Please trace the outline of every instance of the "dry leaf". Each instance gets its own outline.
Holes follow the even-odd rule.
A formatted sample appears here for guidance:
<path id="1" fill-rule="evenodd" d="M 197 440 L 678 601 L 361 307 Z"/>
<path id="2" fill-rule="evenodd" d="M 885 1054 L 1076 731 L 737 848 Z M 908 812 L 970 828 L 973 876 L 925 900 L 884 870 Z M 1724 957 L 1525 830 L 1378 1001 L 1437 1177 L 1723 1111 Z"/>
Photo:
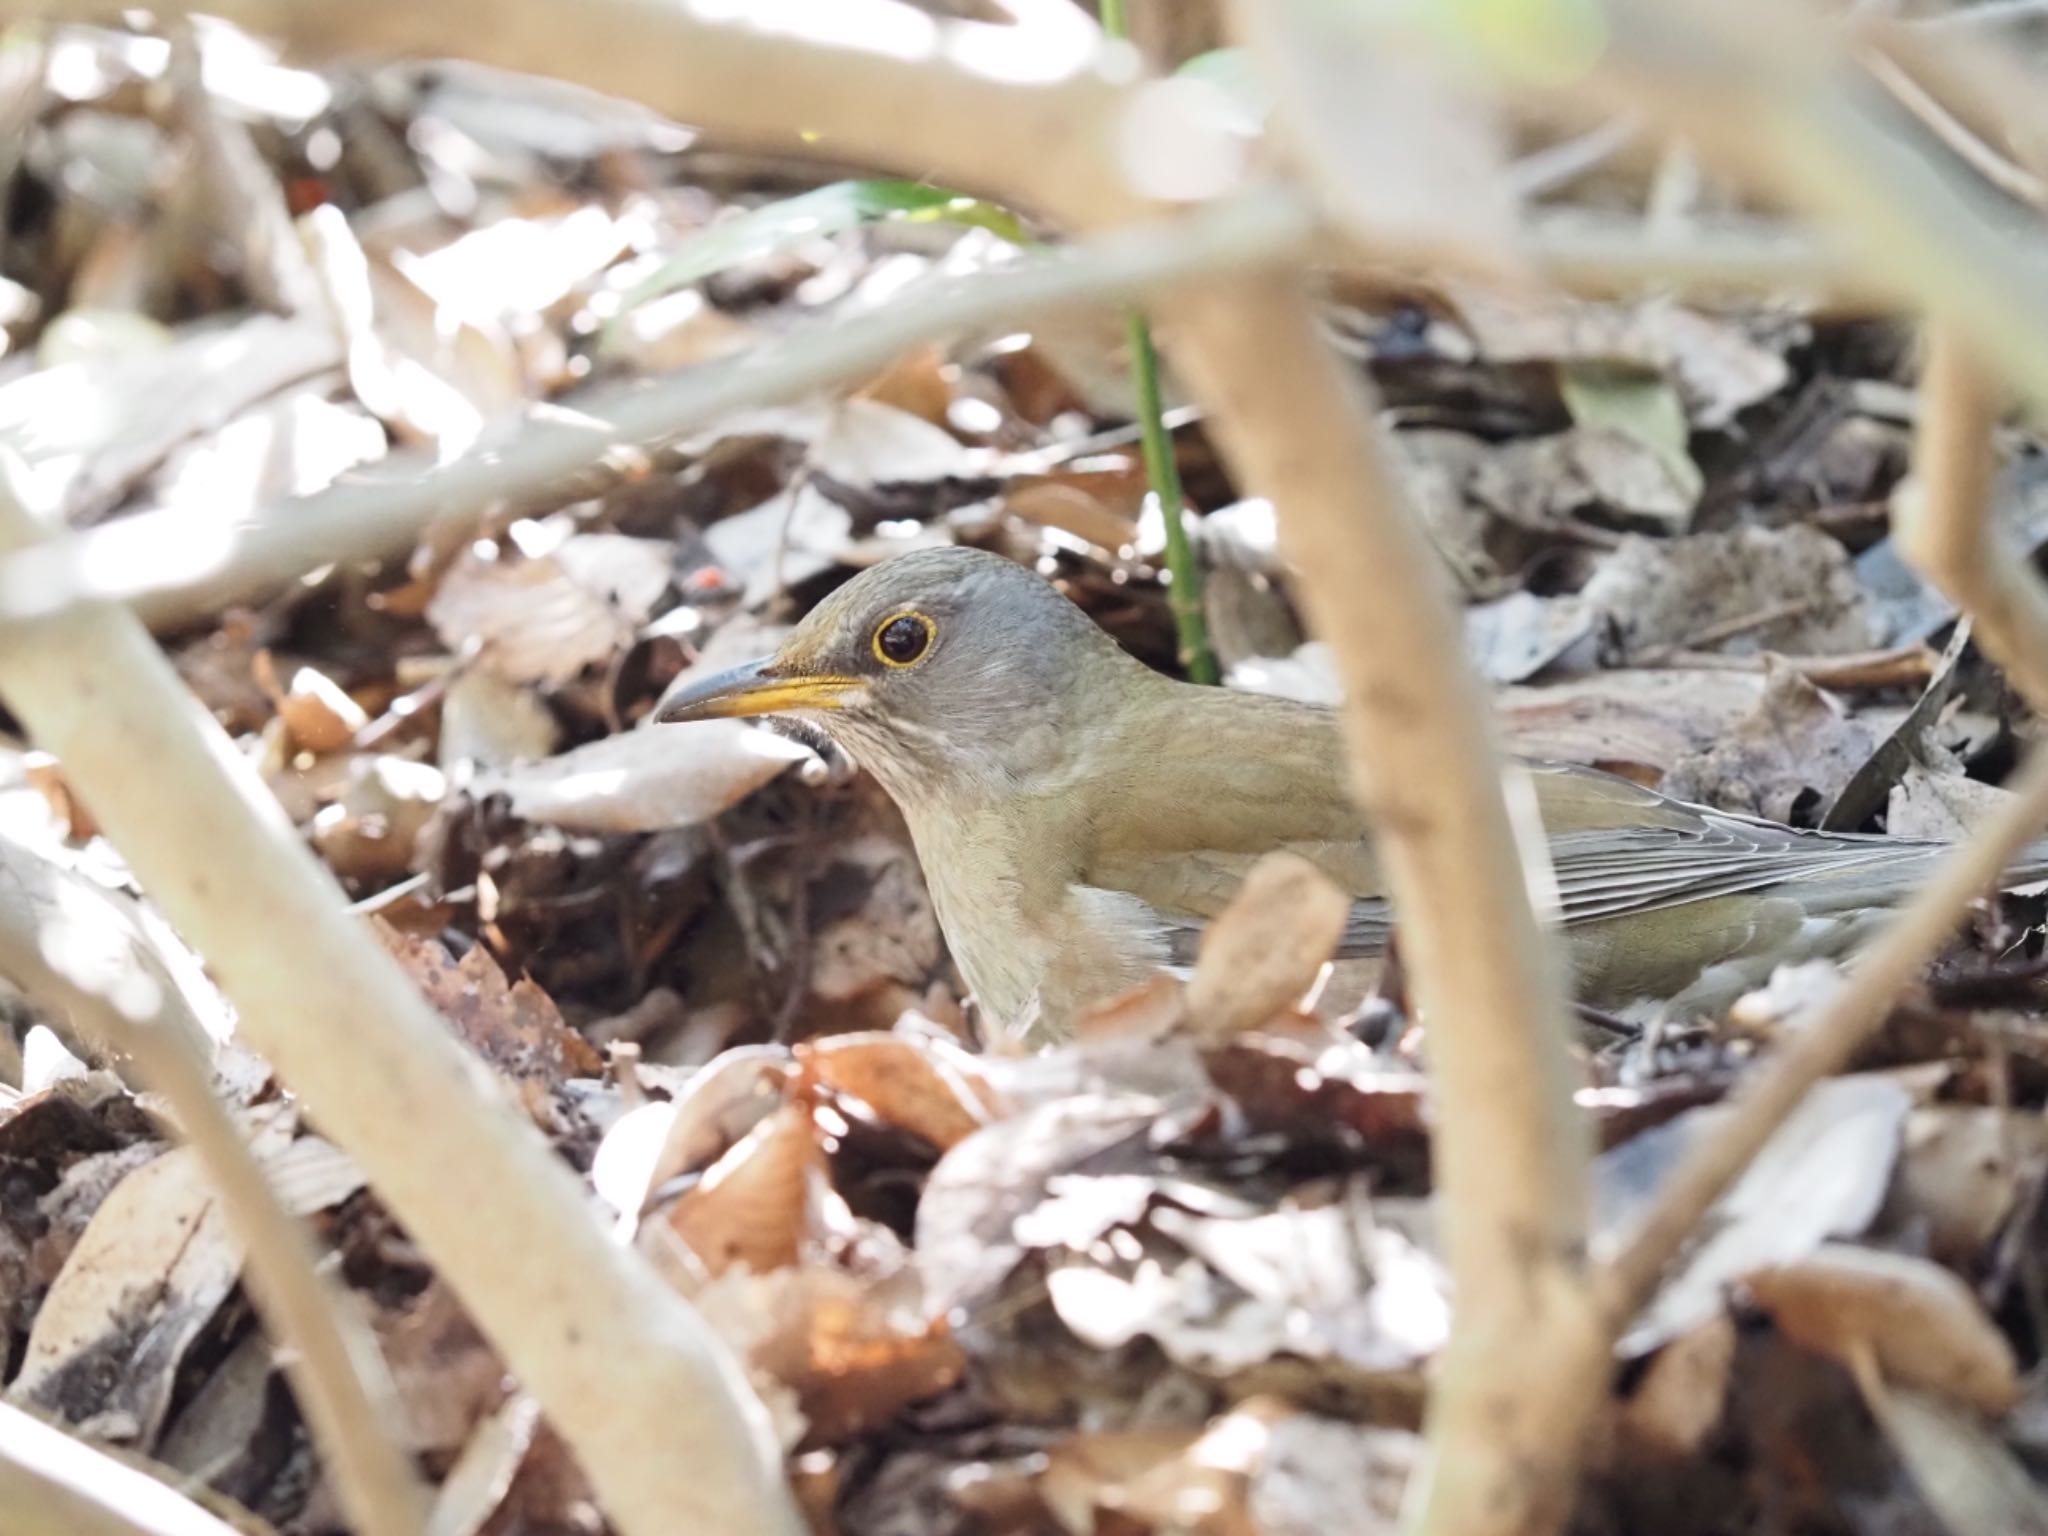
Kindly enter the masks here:
<path id="1" fill-rule="evenodd" d="M 1968 778 L 1959 773 L 1936 773 L 1916 763 L 1908 766 L 1900 782 L 1890 792 L 1886 812 L 1886 829 L 1892 836 L 1950 842 L 1965 841 L 1981 821 L 2012 799 L 2012 791 Z"/>
<path id="2" fill-rule="evenodd" d="M 933 1038 L 874 1032 L 829 1037 L 797 1046 L 793 1054 L 800 1069 L 821 1085 L 864 1102 L 883 1123 L 917 1136 L 944 1152 L 990 1121 L 994 1094 L 977 1059 L 953 1044 Z"/>
<path id="3" fill-rule="evenodd" d="M 488 667 L 464 667 L 442 695 L 436 760 L 444 770 L 466 763 L 489 771 L 549 758 L 560 744 L 561 727 L 532 687 L 511 681 Z"/>
<path id="4" fill-rule="evenodd" d="M 1749 1295 L 1793 1343 L 1851 1366 L 1866 1351 L 1887 1380 L 1965 1404 L 1989 1415 L 2003 1414 L 2019 1399 L 2018 1371 L 2012 1348 L 1967 1287 L 1957 1276 L 1925 1259 L 1845 1244 L 1827 1244 L 1795 1262 L 1753 1271 L 1741 1278 Z"/>
<path id="5" fill-rule="evenodd" d="M 1674 762 L 1659 788 L 1676 798 L 1790 824 L 1813 825 L 1878 746 L 1871 732 L 1832 697 L 1819 691 L 1796 670 L 1769 660 L 1764 689 L 1752 712 L 1732 726 L 1719 743 Z"/>
<path id="6" fill-rule="evenodd" d="M 1752 528 L 1666 540 L 1630 537 L 1604 559 L 1580 595 L 1609 618 L 1630 654 L 1665 646 L 1719 649 L 1735 655 L 1772 650 L 1787 654 L 1826 655 L 1868 649 L 1873 643 L 1873 627 L 1863 593 L 1842 546 L 1813 528 L 1797 525 L 1781 529 Z"/>
<path id="7" fill-rule="evenodd" d="M 377 882 L 399 879 L 411 871 L 419 839 L 447 795 L 447 778 L 436 768 L 387 754 L 346 760 L 346 782 L 338 798 L 314 815 L 311 830 L 314 845 L 338 873 L 358 879 Z"/>
<path id="8" fill-rule="evenodd" d="M 1755 709 L 1764 686 L 1762 673 L 1627 669 L 1536 687 L 1501 689 L 1494 698 L 1506 745 L 1517 754 L 1536 759 L 1583 763 L 1654 785 L 1683 757 L 1710 749 Z"/>
<path id="9" fill-rule="evenodd" d="M 457 962 L 438 941 L 401 932 L 375 917 L 371 925 L 385 946 L 403 965 L 429 1001 L 506 1081 L 528 1112 L 544 1128 L 559 1129 L 563 1120 L 555 1097 L 570 1078 L 599 1076 L 603 1063 L 595 1050 L 566 1024 L 552 1000 L 528 978 L 510 984 L 497 963 L 482 946 L 473 946 Z"/>
<path id="10" fill-rule="evenodd" d="M 280 686 L 270 652 L 258 652 L 254 664 L 257 681 L 266 690 L 294 745 L 305 751 L 324 754 L 345 750 L 368 721 L 366 713 L 347 692 L 316 668 L 304 666 L 295 669 L 288 689 Z"/>
<path id="11" fill-rule="evenodd" d="M 1262 1024 L 1306 996 L 1336 948 L 1350 914 L 1351 898 L 1308 861 L 1284 851 L 1264 855 L 1252 868 L 1238 893 L 1203 933 L 1198 964 L 1187 994 L 1188 1019 L 1197 1037 L 1211 1042 Z"/>
<path id="12" fill-rule="evenodd" d="M 184 1353 L 239 1279 L 242 1252 L 228 1228 L 226 1214 L 195 1152 L 180 1147 L 128 1173 L 101 1204 L 38 1310 L 21 1368 L 8 1392 L 17 1400 L 52 1413 L 101 1437 L 150 1447 L 161 1427 Z"/>
<path id="13" fill-rule="evenodd" d="M 710 721 L 689 724 L 650 726 L 604 738 L 557 757 L 474 777 L 472 794 L 504 796 L 512 813 L 524 820 L 585 832 L 632 834 L 694 825 L 720 814 L 797 763 L 816 762 L 810 749 L 788 737 L 740 721 Z"/>
<path id="14" fill-rule="evenodd" d="M 1652 1358 L 1639 1384 L 1622 1405 L 1621 1422 L 1630 1434 L 1664 1454 L 1679 1456 L 1696 1454 L 1725 1414 L 1731 1373 L 1737 1348 L 1736 1324 L 1723 1313 L 1668 1342 Z"/>
<path id="15" fill-rule="evenodd" d="M 1599 627 L 1600 615 L 1589 603 L 1573 595 L 1543 599 L 1523 590 L 1494 602 L 1470 605 L 1464 613 L 1466 651 L 1483 677 L 1494 683 L 1519 683 L 1581 651 L 1591 656 L 1589 643 Z"/>
<path id="16" fill-rule="evenodd" d="M 809 1225 L 814 1186 L 823 1175 L 823 1159 L 808 1108 L 790 1103 L 764 1120 L 708 1170 L 701 1182 L 683 1196 L 664 1218 L 670 1230 L 691 1248 L 709 1274 L 716 1276 L 736 1265 L 744 1265 L 758 1275 L 797 1263 Z"/>
<path id="17" fill-rule="evenodd" d="M 1925 1243 L 1934 1260 L 1967 1273 L 1978 1264 L 2013 1212 L 2025 1184 L 2048 1158 L 2048 1124 L 2037 1115 L 2001 1108 L 1942 1103 L 1916 1109 L 1907 1122 L 1904 1153 L 1886 1213 L 1886 1226 Z"/>
<path id="18" fill-rule="evenodd" d="M 1911 1099 L 1903 1087 L 1882 1076 L 1826 1079 L 1811 1091 L 1704 1221 L 1697 1239 L 1647 1308 L 1625 1332 L 1619 1348 L 1627 1355 L 1641 1354 L 1695 1327 L 1722 1309 L 1727 1286 L 1763 1268 L 1804 1259 L 1830 1237 L 1854 1236 L 1866 1228 L 1883 1203 Z M 1654 1198 L 1657 1183 L 1699 1136 L 1711 1134 L 1728 1111 L 1717 1106 L 1692 1110 L 1611 1150 L 1596 1165 L 1595 1188 L 1602 1232 L 1619 1231 Z"/>
<path id="19" fill-rule="evenodd" d="M 22 375 L 0 387 L 0 433 L 27 459 L 34 485 L 58 505 L 100 509 L 163 461 L 176 445 L 209 432 L 282 387 L 333 367 L 341 357 L 334 333 L 324 319 L 256 316 L 196 323 L 180 329 L 168 345 L 111 352 Z M 194 547 L 217 548 L 217 539 Z"/>
<path id="20" fill-rule="evenodd" d="M 481 641 L 485 663 L 512 681 L 561 685 L 591 666 L 607 661 L 631 641 L 672 579 L 671 547 L 662 541 L 596 533 L 575 535 L 547 554 L 530 558 L 508 553 L 494 557 L 470 546 L 446 572 L 427 608 L 427 617 L 451 651 Z"/>
<path id="21" fill-rule="evenodd" d="M 967 1364 L 941 1318 L 932 1318 L 900 1272 L 877 1279 L 811 1266 L 778 1271 L 759 1282 L 768 1327 L 747 1346 L 748 1362 L 793 1391 L 808 1426 L 807 1443 L 837 1444 L 886 1425 L 903 1407 L 938 1395 L 959 1380 Z"/>

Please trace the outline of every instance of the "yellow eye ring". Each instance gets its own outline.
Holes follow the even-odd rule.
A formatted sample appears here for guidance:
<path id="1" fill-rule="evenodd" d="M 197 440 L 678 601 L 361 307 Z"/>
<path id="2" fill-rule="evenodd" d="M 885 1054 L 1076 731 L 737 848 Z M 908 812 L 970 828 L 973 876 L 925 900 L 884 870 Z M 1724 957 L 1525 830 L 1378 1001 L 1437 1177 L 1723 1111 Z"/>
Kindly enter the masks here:
<path id="1" fill-rule="evenodd" d="M 915 665 L 925 657 L 936 637 L 936 624 L 922 612 L 911 611 L 893 615 L 878 625 L 871 638 L 871 648 L 875 658 L 885 666 L 900 669 Z"/>

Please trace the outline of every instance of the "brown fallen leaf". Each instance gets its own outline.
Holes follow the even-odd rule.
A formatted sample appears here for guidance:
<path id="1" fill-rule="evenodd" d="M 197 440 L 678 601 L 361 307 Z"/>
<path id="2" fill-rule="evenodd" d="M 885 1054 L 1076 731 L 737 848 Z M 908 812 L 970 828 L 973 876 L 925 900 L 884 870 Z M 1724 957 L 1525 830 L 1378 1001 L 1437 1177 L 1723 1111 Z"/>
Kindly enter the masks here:
<path id="1" fill-rule="evenodd" d="M 2048 1156 L 2048 1126 L 2037 1115 L 2004 1108 L 1938 1102 L 1915 1110 L 1907 1122 L 1904 1153 L 1884 1215 L 1884 1228 L 1924 1243 L 1932 1259 L 1966 1274 L 1978 1266 L 2014 1211 L 2029 1180 L 2037 1176 Z"/>
<path id="2" fill-rule="evenodd" d="M 1336 948 L 1350 913 L 1351 899 L 1310 862 L 1296 855 L 1278 851 L 1264 856 L 1253 867 L 1236 896 L 1203 934 L 1197 967 L 1187 995 L 1189 1022 L 1198 1039 L 1212 1042 L 1259 1025 L 1303 999 Z"/>
<path id="3" fill-rule="evenodd" d="M 2018 1370 L 2012 1347 L 1959 1277 L 1926 1259 L 1845 1244 L 1829 1244 L 1794 1262 L 1754 1271 L 1741 1278 L 1750 1297 L 1794 1343 L 1852 1366 L 1866 1351 L 1886 1379 L 1997 1415 L 2007 1411 L 2019 1398 Z"/>
<path id="4" fill-rule="evenodd" d="M 944 428 L 956 394 L 957 366 L 948 363 L 941 348 L 928 343 L 907 352 L 852 393 L 855 398 L 868 399 L 912 415 Z"/>
<path id="5" fill-rule="evenodd" d="M 1876 737 L 1838 703 L 1792 669 L 1767 660 L 1764 689 L 1751 713 L 1733 724 L 1716 744 L 1673 762 L 1659 788 L 1678 798 L 1789 824 L 1812 824 L 1877 749 Z"/>
<path id="6" fill-rule="evenodd" d="M 1900 782 L 1890 792 L 1886 810 L 1886 829 L 1892 836 L 1950 841 L 1964 841 L 1982 819 L 2012 798 L 2012 792 L 1956 773 L 1936 773 L 1916 763 L 1907 768 Z"/>
<path id="7" fill-rule="evenodd" d="M 513 681 L 560 685 L 613 656 L 629 644 L 672 579 L 671 548 L 666 542 L 611 534 L 577 533 L 544 555 L 528 556 L 511 551 L 486 554 L 472 544 L 445 572 L 427 610 L 428 619 L 451 651 L 481 641 L 483 662 Z"/>
<path id="8" fill-rule="evenodd" d="M 768 1117 L 711 1167 L 702 1180 L 679 1200 L 664 1218 L 668 1229 L 684 1241 L 712 1277 L 740 1264 L 759 1274 L 797 1264 L 803 1250 L 816 1183 L 823 1178 L 824 1162 L 808 1107 L 790 1103 Z"/>
<path id="9" fill-rule="evenodd" d="M 1765 684 L 1760 673 L 1625 669 L 1537 687 L 1509 687 L 1496 693 L 1496 708 L 1508 747 L 1531 758 L 1589 764 L 1655 786 L 1677 761 L 1715 746 L 1755 707 Z"/>
<path id="10" fill-rule="evenodd" d="M 1640 1382 L 1621 1407 L 1621 1424 L 1628 1433 L 1647 1446 L 1670 1456 L 1695 1454 L 1724 1416 L 1737 1343 L 1735 1324 L 1726 1314 L 1719 1314 L 1664 1345 L 1652 1358 Z"/>
<path id="11" fill-rule="evenodd" d="M 443 1282 L 436 1281 L 400 1309 L 379 1309 L 373 1321 L 388 1366 L 411 1449 L 422 1455 L 452 1456 L 468 1443 L 480 1422 L 506 1399 L 511 1383 L 503 1365 Z"/>
<path id="12" fill-rule="evenodd" d="M 419 840 L 446 796 L 447 780 L 438 769 L 388 754 L 355 757 L 346 761 L 344 785 L 338 798 L 313 815 L 311 830 L 313 844 L 338 874 L 355 879 L 382 882 L 400 878 L 411 872 Z"/>
<path id="13" fill-rule="evenodd" d="M 989 1122 L 995 1097 L 977 1058 L 956 1046 L 933 1037 L 911 1037 L 892 1033 L 864 1032 L 798 1044 L 793 1052 L 798 1068 L 820 1085 L 862 1101 L 885 1123 L 917 1136 L 943 1152 Z"/>
<path id="14" fill-rule="evenodd" d="M 256 679 L 268 694 L 294 746 L 305 751 L 324 754 L 345 750 L 369 720 L 364 710 L 345 690 L 317 669 L 306 665 L 295 669 L 288 687 L 280 684 L 270 652 L 258 652 L 254 665 Z"/>
<path id="15" fill-rule="evenodd" d="M 499 965 L 481 945 L 472 947 L 457 962 L 439 941 L 404 933 L 374 917 L 370 923 L 388 951 L 400 961 L 428 999 L 463 1039 L 491 1064 L 536 1122 L 546 1129 L 560 1130 L 565 1122 L 556 1097 L 569 1078 L 600 1076 L 604 1064 L 596 1051 L 565 1022 L 552 1000 L 528 978 L 509 983 Z"/>
<path id="16" fill-rule="evenodd" d="M 1083 1432 L 1051 1448 L 1038 1482 L 1039 1496 L 1064 1529 L 1078 1536 L 1101 1536 L 1104 1531 L 1187 1533 L 1191 1536 L 1320 1536 L 1339 1530 L 1373 1535 L 1398 1529 L 1405 1488 L 1420 1459 L 1421 1438 L 1404 1431 L 1348 1423 L 1298 1411 L 1290 1403 L 1253 1398 L 1199 1430 L 1162 1428 Z"/>
<path id="17" fill-rule="evenodd" d="M 811 1264 L 760 1278 L 768 1326 L 748 1347 L 748 1362 L 793 1391 L 808 1426 L 806 1444 L 839 1444 L 886 1425 L 902 1407 L 939 1395 L 959 1380 L 967 1364 L 942 1318 L 930 1318 L 913 1288 Z"/>

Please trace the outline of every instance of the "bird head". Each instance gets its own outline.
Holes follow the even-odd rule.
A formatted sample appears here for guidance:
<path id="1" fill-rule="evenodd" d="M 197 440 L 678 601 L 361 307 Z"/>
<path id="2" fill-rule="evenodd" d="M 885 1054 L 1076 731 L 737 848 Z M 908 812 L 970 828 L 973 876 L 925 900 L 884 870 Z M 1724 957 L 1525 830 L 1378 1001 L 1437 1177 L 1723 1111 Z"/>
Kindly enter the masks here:
<path id="1" fill-rule="evenodd" d="M 821 730 L 850 751 L 900 801 L 968 784 L 984 787 L 1026 776 L 1060 755 L 1066 725 L 1084 720 L 1080 701 L 1145 668 L 1124 654 L 1085 614 L 1041 578 L 1001 555 L 950 546 L 902 555 L 861 572 L 812 610 L 773 655 L 673 689 L 655 708 L 656 723 L 784 715 Z"/>

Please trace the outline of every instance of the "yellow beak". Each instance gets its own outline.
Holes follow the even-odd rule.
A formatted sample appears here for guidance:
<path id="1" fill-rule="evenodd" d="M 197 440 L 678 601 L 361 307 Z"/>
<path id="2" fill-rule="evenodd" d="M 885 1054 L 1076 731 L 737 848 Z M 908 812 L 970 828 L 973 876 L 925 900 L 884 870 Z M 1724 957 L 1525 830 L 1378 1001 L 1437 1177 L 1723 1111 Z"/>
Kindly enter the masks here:
<path id="1" fill-rule="evenodd" d="M 773 658 L 763 658 L 671 690 L 657 704 L 650 719 L 659 724 L 767 715 L 802 710 L 835 710 L 843 707 L 848 697 L 865 686 L 860 679 L 838 675 L 778 676 Z"/>

